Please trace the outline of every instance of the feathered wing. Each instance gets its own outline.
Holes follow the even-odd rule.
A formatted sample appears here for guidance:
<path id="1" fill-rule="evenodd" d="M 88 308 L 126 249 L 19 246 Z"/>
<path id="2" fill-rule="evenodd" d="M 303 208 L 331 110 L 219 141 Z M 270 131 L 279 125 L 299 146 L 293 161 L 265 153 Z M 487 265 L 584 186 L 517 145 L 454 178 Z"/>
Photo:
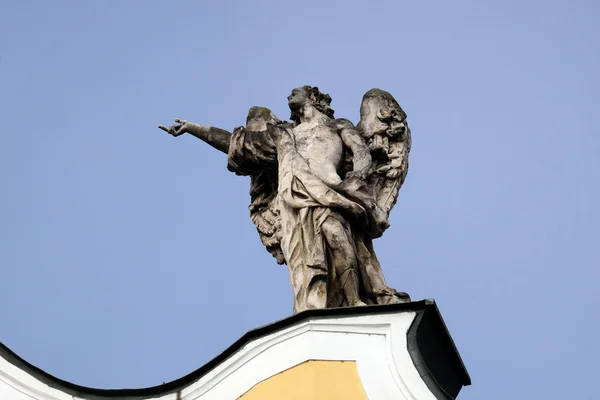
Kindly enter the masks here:
<path id="1" fill-rule="evenodd" d="M 247 129 L 241 126 L 235 129 L 230 140 L 228 155 L 228 169 L 238 175 L 251 176 L 250 191 L 251 202 L 249 206 L 250 216 L 252 221 L 256 227 L 263 244 L 276 259 L 279 264 L 286 263 L 281 249 L 278 228 L 278 212 L 275 200 L 277 195 L 278 183 L 276 146 L 274 138 L 278 133 L 275 124 L 275 118 L 269 110 L 261 107 L 252 107 L 248 117 L 250 127 L 255 128 L 256 123 L 267 123 L 267 129 Z"/>
<path id="2" fill-rule="evenodd" d="M 406 121 L 407 115 L 390 93 L 379 89 L 372 89 L 364 95 L 361 105 L 360 114 L 360 121 L 357 128 L 370 149 L 373 160 L 373 167 L 367 179 L 367 183 L 372 191 L 378 205 L 385 212 L 388 217 L 397 200 L 400 189 L 407 175 L 409 163 L 408 162 L 411 145 L 411 133 Z"/>
<path id="3" fill-rule="evenodd" d="M 276 170 L 267 170 L 251 176 L 251 185 L 250 189 L 251 203 L 249 207 L 251 219 L 257 229 L 260 238 L 263 244 L 266 248 L 276 259 L 279 265 L 285 263 L 285 259 L 280 246 L 280 241 L 278 233 L 278 219 L 279 213 L 275 204 L 275 200 L 277 193 L 278 182 Z"/>

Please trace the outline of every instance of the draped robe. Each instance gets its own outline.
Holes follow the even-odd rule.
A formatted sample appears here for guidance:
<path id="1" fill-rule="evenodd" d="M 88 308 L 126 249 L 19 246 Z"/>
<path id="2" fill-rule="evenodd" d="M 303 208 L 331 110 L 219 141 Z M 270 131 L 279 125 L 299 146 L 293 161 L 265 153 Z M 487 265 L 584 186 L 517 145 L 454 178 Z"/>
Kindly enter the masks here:
<path id="1" fill-rule="evenodd" d="M 343 188 L 329 186 L 314 174 L 305 158 L 297 152 L 292 128 L 280 126 L 270 126 L 266 131 L 256 132 L 237 127 L 231 138 L 228 156 L 228 169 L 240 175 L 252 176 L 251 190 L 252 202 L 250 209 L 266 208 L 276 217 L 272 227 L 265 228 L 253 219 L 260 232 L 270 231 L 275 232 L 272 241 L 261 238 L 269 251 L 287 264 L 294 295 L 294 313 L 309 309 L 348 306 L 331 261 L 331 254 L 322 230 L 322 225 L 326 218 L 336 218 L 342 223 L 354 247 L 357 260 L 361 300 L 368 304 L 379 304 L 396 303 L 402 301 L 399 293 L 385 284 L 380 265 L 373 250 L 372 238 L 383 234 L 373 222 L 376 218 L 365 185 Z"/>

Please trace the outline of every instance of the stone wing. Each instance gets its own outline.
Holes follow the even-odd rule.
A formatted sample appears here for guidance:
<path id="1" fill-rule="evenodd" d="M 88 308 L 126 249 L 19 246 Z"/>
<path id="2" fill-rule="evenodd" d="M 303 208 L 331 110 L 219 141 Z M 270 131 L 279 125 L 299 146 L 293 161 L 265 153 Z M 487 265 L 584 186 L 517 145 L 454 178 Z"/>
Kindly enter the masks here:
<path id="1" fill-rule="evenodd" d="M 251 176 L 251 184 L 250 188 L 251 202 L 249 207 L 251 219 L 257 229 L 260 238 L 263 244 L 266 248 L 276 259 L 278 264 L 285 264 L 285 259 L 280 246 L 280 241 L 278 231 L 278 227 L 279 213 L 275 203 L 275 199 L 277 195 L 278 181 L 277 170 L 272 170 L 267 170 Z"/>
<path id="2" fill-rule="evenodd" d="M 371 189 L 378 204 L 388 217 L 397 200 L 400 189 L 407 175 L 409 163 L 408 162 L 411 145 L 411 133 L 406 121 L 407 115 L 390 93 L 379 89 L 372 89 L 364 95 L 361 105 L 360 114 L 360 121 L 357 126 L 358 130 L 370 149 L 373 160 L 373 167 L 367 179 L 367 183 Z"/>

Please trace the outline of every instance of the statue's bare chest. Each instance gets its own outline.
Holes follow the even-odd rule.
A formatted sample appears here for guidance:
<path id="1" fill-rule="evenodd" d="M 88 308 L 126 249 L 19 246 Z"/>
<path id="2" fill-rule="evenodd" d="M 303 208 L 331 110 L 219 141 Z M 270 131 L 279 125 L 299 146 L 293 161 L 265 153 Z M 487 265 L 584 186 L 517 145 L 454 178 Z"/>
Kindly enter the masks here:
<path id="1" fill-rule="evenodd" d="M 296 145 L 299 151 L 303 152 L 312 149 L 319 149 L 325 147 L 329 147 L 333 150 L 337 150 L 341 151 L 342 147 L 342 141 L 336 129 L 329 124 L 323 123 L 303 123 L 294 128 L 294 137 Z"/>
<path id="2" fill-rule="evenodd" d="M 335 127 L 325 121 L 319 121 L 315 123 L 304 123 L 295 127 L 293 131 L 297 151 L 306 159 L 313 170 L 322 172 L 328 174 L 337 179 L 335 172 L 339 166 L 342 158 L 343 148 L 343 142 Z"/>

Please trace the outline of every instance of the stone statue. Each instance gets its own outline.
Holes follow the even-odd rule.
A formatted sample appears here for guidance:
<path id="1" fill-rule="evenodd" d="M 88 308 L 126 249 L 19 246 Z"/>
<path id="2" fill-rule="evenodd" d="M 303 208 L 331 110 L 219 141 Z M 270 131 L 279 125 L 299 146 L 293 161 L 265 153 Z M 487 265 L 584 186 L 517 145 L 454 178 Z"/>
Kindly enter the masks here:
<path id="1" fill-rule="evenodd" d="M 407 173 L 411 137 L 404 112 L 390 93 L 374 88 L 364 95 L 360 110 L 360 121 L 356 127 L 347 119 L 335 119 L 330 96 L 319 91 L 317 87 L 305 86 L 293 90 L 288 99 L 292 123 L 280 121 L 268 108 L 252 107 L 248 113 L 246 127 L 239 127 L 230 132 L 177 119 L 175 125 L 160 128 L 176 137 L 188 132 L 228 155 L 228 169 L 237 175 L 250 175 L 250 215 L 264 245 L 280 264 L 287 264 L 294 295 L 294 313 L 309 309 L 396 303 L 410 301 L 409 295 L 386 286 L 380 264 L 373 250 L 373 239 L 380 237 L 389 226 L 388 218 Z"/>

